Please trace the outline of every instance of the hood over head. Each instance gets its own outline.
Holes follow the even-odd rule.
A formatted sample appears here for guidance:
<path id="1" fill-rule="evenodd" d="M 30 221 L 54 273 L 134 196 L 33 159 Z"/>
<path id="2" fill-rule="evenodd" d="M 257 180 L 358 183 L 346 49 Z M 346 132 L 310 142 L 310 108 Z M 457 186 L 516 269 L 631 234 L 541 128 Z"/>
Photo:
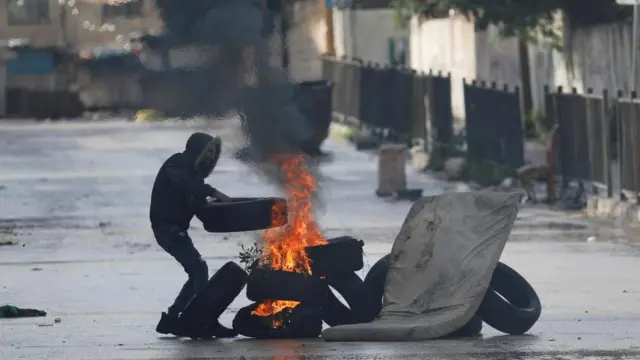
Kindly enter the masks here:
<path id="1" fill-rule="evenodd" d="M 221 141 L 219 137 L 212 136 L 206 133 L 196 132 L 191 135 L 187 141 L 184 153 L 193 165 L 192 170 L 197 173 L 199 177 L 204 178 L 209 176 L 217 164 L 221 151 Z"/>

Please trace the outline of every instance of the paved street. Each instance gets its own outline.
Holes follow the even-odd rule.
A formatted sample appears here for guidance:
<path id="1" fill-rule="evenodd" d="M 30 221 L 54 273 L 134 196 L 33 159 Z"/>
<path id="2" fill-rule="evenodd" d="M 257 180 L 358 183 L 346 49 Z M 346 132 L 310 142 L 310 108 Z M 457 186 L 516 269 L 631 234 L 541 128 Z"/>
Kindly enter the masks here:
<path id="1" fill-rule="evenodd" d="M 533 284 L 543 301 L 543 316 L 527 336 L 504 336 L 485 325 L 482 339 L 443 340 L 414 343 L 327 343 L 320 339 L 312 341 L 258 341 L 243 339 L 224 341 L 192 341 L 158 337 L 153 331 L 160 314 L 173 299 L 186 277 L 181 268 L 154 243 L 148 222 L 148 205 L 153 179 L 163 160 L 174 152 L 181 151 L 190 132 L 205 128 L 220 135 L 227 141 L 231 136 L 228 125 L 174 124 L 143 125 L 120 122 L 83 124 L 32 124 L 0 123 L 0 243 L 15 241 L 15 245 L 0 246 L 0 305 L 6 303 L 47 310 L 47 318 L 0 320 L 0 354 L 2 359 L 101 360 L 132 359 L 549 359 L 640 359 L 640 249 L 625 239 L 621 230 L 575 216 L 537 208 L 523 209 L 501 260 L 515 268 Z M 355 151 L 347 144 L 328 141 L 325 147 L 334 157 L 321 166 L 325 205 L 318 219 L 327 236 L 354 235 L 366 241 L 366 270 L 390 249 L 395 236 L 411 204 L 406 202 L 388 202 L 376 198 L 376 158 Z M 276 191 L 243 164 L 232 159 L 230 144 L 209 182 L 232 196 L 269 196 Z M 204 232 L 196 219 L 191 234 L 213 272 L 226 261 L 236 261 L 241 244 L 250 244 L 257 234 L 212 235 Z M 418 174 L 410 174 L 410 185 L 425 188 L 425 196 L 454 190 L 452 186 Z M 236 310 L 249 302 L 241 295 L 221 318 L 229 326 Z"/>

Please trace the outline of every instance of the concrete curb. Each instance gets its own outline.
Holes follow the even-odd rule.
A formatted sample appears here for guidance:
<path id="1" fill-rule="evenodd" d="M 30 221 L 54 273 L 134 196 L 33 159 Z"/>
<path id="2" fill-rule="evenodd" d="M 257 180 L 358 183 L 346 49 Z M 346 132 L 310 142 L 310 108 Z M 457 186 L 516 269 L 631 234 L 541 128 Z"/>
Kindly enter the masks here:
<path id="1" fill-rule="evenodd" d="M 600 196 L 591 195 L 587 197 L 587 206 L 585 210 L 586 215 L 590 217 L 612 220 L 628 225 L 640 226 L 640 205 L 630 203 L 614 198 L 608 198 Z"/>

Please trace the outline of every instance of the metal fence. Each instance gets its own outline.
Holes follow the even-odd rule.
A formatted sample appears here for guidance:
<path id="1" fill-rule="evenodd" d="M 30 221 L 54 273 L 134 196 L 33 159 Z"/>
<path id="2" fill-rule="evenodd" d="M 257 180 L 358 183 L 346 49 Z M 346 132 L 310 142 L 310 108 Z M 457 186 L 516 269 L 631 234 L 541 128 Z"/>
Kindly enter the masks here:
<path id="1" fill-rule="evenodd" d="M 514 169 L 524 165 L 524 144 L 522 114 L 520 104 L 520 95 L 517 87 L 510 91 L 508 86 L 499 88 L 495 82 L 490 84 L 475 81 L 464 84 L 464 92 L 466 119 L 466 136 L 469 158 L 479 162 L 489 162 L 506 165 Z"/>
<path id="2" fill-rule="evenodd" d="M 376 64 L 326 58 L 323 61 L 323 77 L 334 84 L 333 99 L 333 111 L 346 121 L 356 126 L 388 131 L 397 137 L 409 140 L 414 139 L 422 139 L 431 141 L 445 151 L 450 147 L 453 136 L 453 122 L 451 106 L 451 78 L 447 75 L 430 73 L 426 74 L 395 67 L 386 67 Z"/>
<path id="3" fill-rule="evenodd" d="M 640 169 L 634 159 L 640 159 L 637 120 L 636 111 L 640 110 L 637 101 L 630 97 L 625 98 L 620 91 L 615 98 L 606 89 L 597 95 L 589 88 L 585 94 L 581 94 L 575 89 L 565 93 L 560 86 L 553 93 L 546 89 L 545 94 L 546 118 L 550 125 L 558 125 L 558 171 L 562 178 L 565 188 L 570 181 L 590 182 L 595 192 L 600 192 L 601 187 L 605 189 L 607 196 L 611 197 L 617 191 L 621 193 L 627 191 L 640 192 Z"/>
<path id="4" fill-rule="evenodd" d="M 616 102 L 617 108 L 616 110 L 619 133 L 617 139 L 619 139 L 618 149 L 620 154 L 619 161 L 620 170 L 619 173 L 621 190 L 626 190 L 634 193 L 637 201 L 640 190 L 640 159 L 640 127 L 638 123 L 640 112 L 640 101 L 637 97 L 637 93 L 633 92 L 630 97 L 624 98 L 620 93 Z"/>
<path id="5" fill-rule="evenodd" d="M 563 92 L 561 87 L 554 93 L 547 92 L 545 97 L 546 103 L 547 118 L 554 124 L 558 124 L 558 147 L 559 171 L 565 186 L 572 180 L 585 180 L 606 186 L 610 194 L 612 187 L 612 175 L 611 168 L 612 162 L 611 139 L 609 119 L 609 104 L 607 91 L 595 96 L 590 90 L 587 94 L 579 94 L 575 89 L 568 93 Z"/>
<path id="6" fill-rule="evenodd" d="M 584 95 L 573 89 L 567 93 L 560 87 L 552 91 L 547 87 L 545 94 L 544 128 L 550 129 L 557 125 L 556 173 L 561 176 L 565 187 L 571 181 L 590 182 L 596 192 L 605 187 L 607 195 L 630 193 L 640 204 L 640 99 L 635 92 L 626 96 L 620 92 L 613 94 L 606 91 L 596 94 L 590 88 Z M 421 138 L 440 145 L 444 150 L 453 147 L 453 121 L 451 105 L 451 77 L 441 74 L 424 74 L 405 69 L 360 62 L 325 58 L 323 65 L 324 78 L 334 83 L 333 112 L 357 126 L 384 129 L 408 138 Z M 496 83 L 473 82 L 463 84 L 466 116 L 466 138 L 469 158 L 478 161 L 489 161 L 516 168 L 524 164 L 524 131 L 519 88 L 498 87 Z"/>
<path id="7" fill-rule="evenodd" d="M 54 119 L 63 118 L 73 118 L 81 116 L 85 109 L 77 93 L 68 91 L 41 91 L 22 88 L 8 88 L 5 93 L 6 95 L 6 116 L 12 118 L 28 118 L 45 119 L 50 118 Z"/>

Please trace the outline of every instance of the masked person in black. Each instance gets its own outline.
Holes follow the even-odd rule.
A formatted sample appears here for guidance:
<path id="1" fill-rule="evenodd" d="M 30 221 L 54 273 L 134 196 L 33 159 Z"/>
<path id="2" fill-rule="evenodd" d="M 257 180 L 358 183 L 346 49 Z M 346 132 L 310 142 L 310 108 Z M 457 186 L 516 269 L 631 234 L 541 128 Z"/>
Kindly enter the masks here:
<path id="1" fill-rule="evenodd" d="M 188 275 L 188 279 L 175 300 L 166 313 L 162 315 L 155 331 L 164 334 L 182 335 L 178 325 L 178 317 L 195 295 L 206 286 L 208 279 L 208 266 L 194 245 L 187 232 L 193 217 L 207 202 L 208 197 L 221 201 L 230 201 L 229 197 L 203 181 L 211 174 L 217 163 L 221 152 L 221 139 L 203 133 L 195 133 L 190 136 L 182 153 L 177 153 L 168 158 L 161 167 L 156 177 L 151 196 L 150 219 L 154 235 L 159 245 L 178 261 Z M 235 332 L 215 323 L 211 329 L 211 336 L 223 337 L 236 336 Z"/>

